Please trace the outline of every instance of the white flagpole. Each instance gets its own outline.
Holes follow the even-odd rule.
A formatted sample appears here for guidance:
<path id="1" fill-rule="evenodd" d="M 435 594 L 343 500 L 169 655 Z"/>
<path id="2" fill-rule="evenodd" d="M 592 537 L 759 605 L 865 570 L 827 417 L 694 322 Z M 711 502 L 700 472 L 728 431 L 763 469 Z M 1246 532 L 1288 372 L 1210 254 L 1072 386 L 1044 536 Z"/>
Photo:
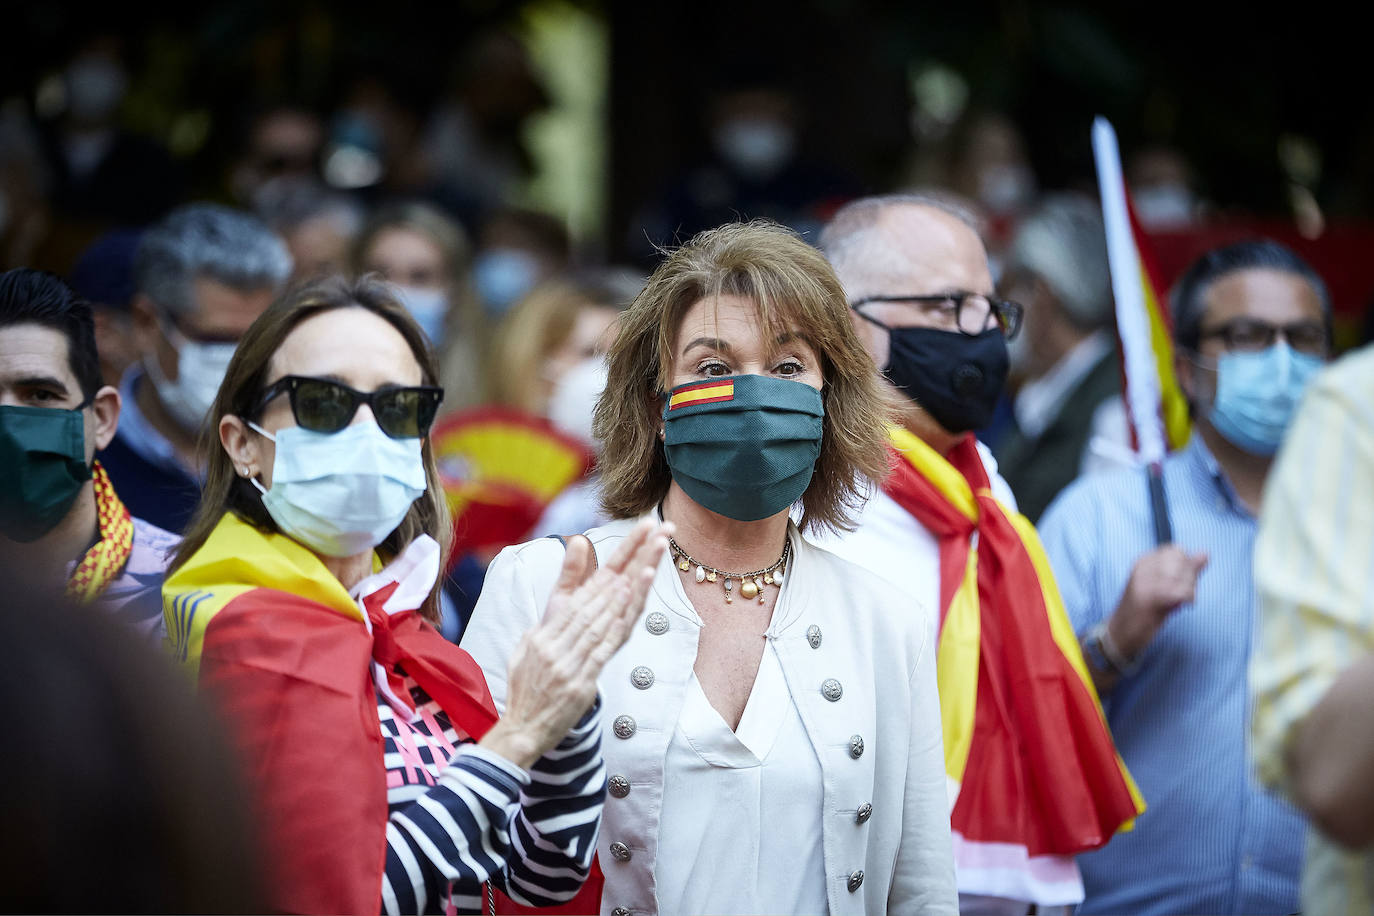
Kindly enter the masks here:
<path id="1" fill-rule="evenodd" d="M 1126 386 L 1127 408 L 1135 434 L 1137 460 L 1149 468 L 1149 482 L 1157 543 L 1166 543 L 1173 539 L 1163 488 L 1162 462 L 1167 451 L 1164 425 L 1161 413 L 1161 386 L 1151 340 L 1151 330 L 1141 283 L 1142 269 L 1128 215 L 1125 186 L 1116 134 L 1110 123 L 1100 115 L 1093 121 L 1092 142 L 1101 199 L 1118 329 L 1121 342 Z"/>

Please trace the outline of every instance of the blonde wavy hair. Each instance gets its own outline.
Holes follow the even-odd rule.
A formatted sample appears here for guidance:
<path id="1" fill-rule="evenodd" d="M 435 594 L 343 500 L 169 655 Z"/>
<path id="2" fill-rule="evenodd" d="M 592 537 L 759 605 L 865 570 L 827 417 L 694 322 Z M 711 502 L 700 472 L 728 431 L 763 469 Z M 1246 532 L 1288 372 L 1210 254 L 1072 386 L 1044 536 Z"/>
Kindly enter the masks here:
<path id="1" fill-rule="evenodd" d="M 881 481 L 890 470 L 885 428 L 896 416 L 893 403 L 882 390 L 876 368 L 853 329 L 844 292 L 826 258 L 789 229 L 765 220 L 725 225 L 702 233 L 669 254 L 620 320 L 620 332 L 608 356 L 609 378 L 594 413 L 594 433 L 605 442 L 600 468 L 603 507 L 614 518 L 636 517 L 654 508 L 668 492 L 671 476 L 657 432 L 661 423 L 663 398 L 672 378 L 674 345 L 684 314 L 696 303 L 725 295 L 747 297 L 757 305 L 761 332 L 769 337 L 798 332 L 820 357 L 824 376 L 822 392 L 825 410 L 820 454 L 809 486 L 801 497 L 803 530 L 852 530 L 854 512 L 868 496 L 870 481 Z"/>
<path id="2" fill-rule="evenodd" d="M 533 414 L 542 414 L 546 411 L 552 386 L 540 373 L 548 357 L 569 339 L 583 310 L 600 308 L 612 312 L 616 307 L 613 302 L 597 297 L 588 285 L 576 283 L 566 277 L 542 282 L 510 310 L 498 327 L 491 341 L 487 380 L 487 399 L 492 403 L 515 407 Z"/>

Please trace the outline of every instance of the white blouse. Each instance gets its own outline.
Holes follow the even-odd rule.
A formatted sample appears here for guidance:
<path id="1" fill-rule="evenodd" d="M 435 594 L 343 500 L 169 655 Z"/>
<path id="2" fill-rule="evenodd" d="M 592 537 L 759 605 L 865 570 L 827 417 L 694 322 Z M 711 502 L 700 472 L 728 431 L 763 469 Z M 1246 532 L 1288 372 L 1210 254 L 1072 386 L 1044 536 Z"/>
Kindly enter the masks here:
<path id="1" fill-rule="evenodd" d="M 770 639 L 765 646 L 758 674 L 736 732 L 729 727 L 709 701 L 695 675 L 691 676 L 683 708 L 667 750 L 665 773 L 674 791 L 664 793 L 656 874 L 660 900 L 675 901 L 676 913 L 728 913 L 751 916 L 776 913 L 828 915 L 822 840 L 822 818 L 819 804 L 798 804 L 799 799 L 819 799 L 823 793 L 822 770 L 788 688 Z M 751 825 L 723 838 L 721 825 Z M 772 866 L 780 862 L 790 863 L 785 871 Z"/>
<path id="2" fill-rule="evenodd" d="M 792 559 L 766 635 L 766 649 L 739 733 L 730 733 L 693 681 L 701 621 L 687 600 L 678 571 L 665 550 L 638 626 L 600 676 L 609 792 L 597 847 L 604 878 L 601 916 L 684 916 L 701 912 L 855 916 L 957 913 L 931 622 L 924 609 L 880 579 L 810 544 L 791 526 Z M 498 710 L 504 706 L 508 659 L 522 635 L 541 618 L 566 553 L 557 540 L 543 539 L 504 550 L 492 563 L 462 644 L 482 666 Z M 600 559 L 608 559 L 635 523 L 623 519 L 587 533 Z M 764 738 L 770 721 L 778 726 L 770 746 Z"/>

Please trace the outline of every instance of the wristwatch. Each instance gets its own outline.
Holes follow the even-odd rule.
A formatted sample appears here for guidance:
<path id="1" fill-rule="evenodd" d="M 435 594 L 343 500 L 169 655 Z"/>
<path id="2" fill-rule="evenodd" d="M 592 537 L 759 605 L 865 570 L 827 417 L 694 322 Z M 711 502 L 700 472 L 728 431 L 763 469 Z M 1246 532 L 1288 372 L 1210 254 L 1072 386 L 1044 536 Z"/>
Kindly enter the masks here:
<path id="1" fill-rule="evenodd" d="M 1137 672 L 1141 665 L 1141 656 L 1127 659 L 1115 645 L 1109 634 L 1107 622 L 1103 620 L 1093 627 L 1084 638 L 1081 645 L 1085 656 L 1092 665 L 1100 671 L 1122 677 L 1130 676 Z"/>

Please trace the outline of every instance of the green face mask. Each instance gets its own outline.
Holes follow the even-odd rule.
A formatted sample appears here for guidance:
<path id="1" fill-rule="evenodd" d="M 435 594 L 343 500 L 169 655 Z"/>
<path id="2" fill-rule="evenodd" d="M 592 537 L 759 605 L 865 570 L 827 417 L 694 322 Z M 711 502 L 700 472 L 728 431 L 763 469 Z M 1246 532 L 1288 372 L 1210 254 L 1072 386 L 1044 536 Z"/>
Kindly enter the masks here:
<path id="1" fill-rule="evenodd" d="M 665 455 L 673 479 L 695 502 L 716 513 L 742 522 L 764 519 L 785 510 L 803 494 L 809 484 L 820 449 L 824 411 L 820 392 L 805 383 L 752 375 L 738 375 L 678 386 L 669 393 L 663 414 Z"/>
<path id="2" fill-rule="evenodd" d="M 0 482 L 0 535 L 15 541 L 31 542 L 48 533 L 66 516 L 85 481 L 91 479 L 91 470 L 85 462 L 82 409 L 39 408 L 18 406 L 0 406 Z"/>

